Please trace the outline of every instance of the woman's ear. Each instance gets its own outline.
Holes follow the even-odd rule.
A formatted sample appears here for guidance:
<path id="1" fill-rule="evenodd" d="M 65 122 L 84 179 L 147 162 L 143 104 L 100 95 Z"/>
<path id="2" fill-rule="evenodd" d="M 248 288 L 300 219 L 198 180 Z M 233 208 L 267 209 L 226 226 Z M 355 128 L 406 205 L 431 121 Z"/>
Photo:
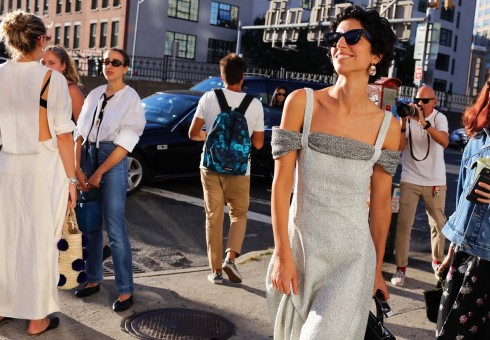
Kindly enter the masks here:
<path id="1" fill-rule="evenodd" d="M 377 54 L 379 55 L 374 55 L 372 59 L 372 63 L 377 64 L 381 61 L 383 56 L 382 54 Z"/>

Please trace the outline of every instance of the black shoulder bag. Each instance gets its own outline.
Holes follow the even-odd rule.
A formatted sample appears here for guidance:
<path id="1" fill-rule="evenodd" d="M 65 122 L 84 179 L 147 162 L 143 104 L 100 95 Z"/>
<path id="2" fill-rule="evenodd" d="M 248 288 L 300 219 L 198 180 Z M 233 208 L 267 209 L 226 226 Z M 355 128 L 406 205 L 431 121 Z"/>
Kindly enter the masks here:
<path id="1" fill-rule="evenodd" d="M 364 340 L 396 340 L 395 336 L 388 331 L 383 325 L 384 319 L 381 303 L 376 299 L 374 299 L 376 306 L 376 317 L 371 311 L 369 314 L 367 326 Z"/>

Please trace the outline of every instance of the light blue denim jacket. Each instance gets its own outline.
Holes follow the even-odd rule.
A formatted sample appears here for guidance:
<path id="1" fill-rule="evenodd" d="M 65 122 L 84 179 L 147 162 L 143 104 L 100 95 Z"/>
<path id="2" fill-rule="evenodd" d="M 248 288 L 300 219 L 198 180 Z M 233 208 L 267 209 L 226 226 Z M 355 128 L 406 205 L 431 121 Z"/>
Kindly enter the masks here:
<path id="1" fill-rule="evenodd" d="M 490 261 L 490 210 L 488 204 L 476 204 L 469 201 L 466 198 L 473 182 L 476 170 L 476 162 L 478 158 L 490 158 L 490 129 L 485 129 L 469 140 L 462 157 L 456 197 L 457 199 L 455 212 L 450 217 L 442 231 L 447 238 L 458 245 L 465 252 L 472 255 L 478 256 Z"/>

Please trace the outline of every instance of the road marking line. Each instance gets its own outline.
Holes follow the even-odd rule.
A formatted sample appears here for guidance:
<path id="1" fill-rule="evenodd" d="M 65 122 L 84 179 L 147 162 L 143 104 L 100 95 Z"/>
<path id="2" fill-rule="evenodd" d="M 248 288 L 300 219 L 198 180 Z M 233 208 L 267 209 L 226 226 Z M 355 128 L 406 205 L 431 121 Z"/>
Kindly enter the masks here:
<path id="1" fill-rule="evenodd" d="M 180 194 L 161 189 L 146 187 L 144 187 L 140 190 L 149 193 L 154 194 L 158 196 L 172 199 L 190 204 L 201 207 L 205 206 L 204 205 L 204 200 L 194 197 Z M 253 220 L 264 223 L 271 224 L 272 222 L 270 216 L 265 215 L 258 213 L 249 211 L 247 214 L 248 219 Z M 225 214 L 229 213 L 228 207 L 225 207 Z"/>

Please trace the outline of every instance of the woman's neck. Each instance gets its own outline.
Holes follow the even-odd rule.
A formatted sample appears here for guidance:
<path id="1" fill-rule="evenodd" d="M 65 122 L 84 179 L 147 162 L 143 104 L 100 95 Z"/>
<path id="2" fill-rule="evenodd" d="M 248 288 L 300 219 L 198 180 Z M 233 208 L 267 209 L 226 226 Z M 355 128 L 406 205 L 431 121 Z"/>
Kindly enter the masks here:
<path id="1" fill-rule="evenodd" d="M 105 92 L 107 96 L 110 96 L 114 94 L 125 87 L 126 85 L 124 82 L 120 81 L 116 82 L 109 82 L 107 88 Z"/>
<path id="2" fill-rule="evenodd" d="M 38 59 L 35 54 L 24 54 L 19 56 L 13 60 L 16 62 L 26 62 L 39 61 L 39 57 Z"/>

